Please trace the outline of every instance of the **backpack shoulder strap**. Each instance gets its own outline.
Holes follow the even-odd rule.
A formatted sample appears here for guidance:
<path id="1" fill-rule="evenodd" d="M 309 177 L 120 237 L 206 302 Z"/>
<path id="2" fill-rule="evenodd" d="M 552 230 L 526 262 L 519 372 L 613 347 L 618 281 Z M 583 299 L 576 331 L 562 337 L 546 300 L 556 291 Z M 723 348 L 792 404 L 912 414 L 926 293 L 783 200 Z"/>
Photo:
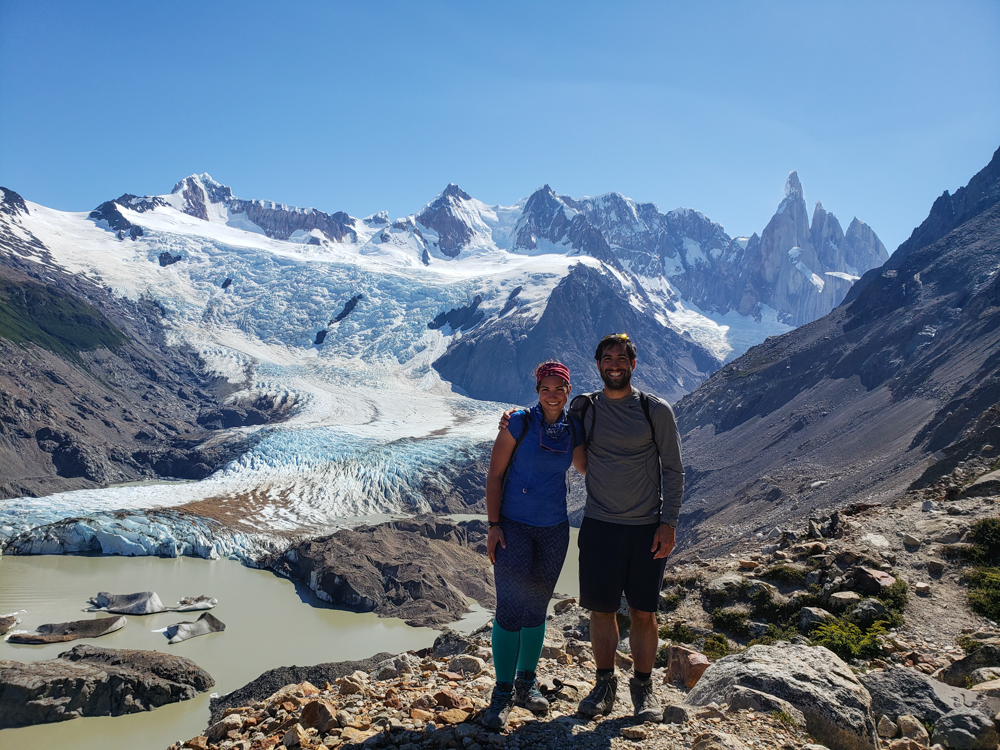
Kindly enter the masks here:
<path id="1" fill-rule="evenodd" d="M 651 417 L 650 402 L 649 395 L 640 390 L 639 393 L 640 402 L 643 412 L 651 431 L 651 436 L 659 454 L 659 445 L 656 438 L 656 433 L 653 421 Z"/>
<path id="2" fill-rule="evenodd" d="M 515 455 L 524 439 L 530 431 L 532 420 L 532 412 L 529 410 L 526 412 L 522 431 L 516 439 L 515 444 L 506 468 L 501 479 L 501 499 L 505 485 L 509 474 L 513 465 Z"/>
<path id="3" fill-rule="evenodd" d="M 588 432 L 585 420 L 587 413 L 594 405 L 595 395 L 591 394 L 581 394 L 573 398 L 570 406 L 575 409 L 578 400 L 582 399 L 583 401 L 580 411 L 579 418 L 584 434 L 584 446 L 588 449 L 592 438 L 596 421 L 596 407 L 592 413 L 590 430 Z"/>

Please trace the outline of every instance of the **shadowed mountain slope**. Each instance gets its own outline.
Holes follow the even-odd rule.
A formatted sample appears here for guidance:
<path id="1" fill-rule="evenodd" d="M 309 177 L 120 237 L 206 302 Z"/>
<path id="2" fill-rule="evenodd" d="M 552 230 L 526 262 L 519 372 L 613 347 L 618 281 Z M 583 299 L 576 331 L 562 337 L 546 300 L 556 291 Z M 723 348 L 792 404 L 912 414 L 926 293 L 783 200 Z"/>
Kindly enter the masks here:
<path id="1" fill-rule="evenodd" d="M 954 196 L 964 207 L 944 212 L 939 198 L 931 216 L 891 260 L 854 295 L 828 315 L 783 336 L 773 337 L 726 366 L 676 406 L 688 471 L 684 546 L 721 549 L 746 536 L 823 507 L 839 507 L 850 501 L 887 502 L 912 485 L 930 481 L 941 472 L 929 465 L 938 459 L 945 468 L 980 452 L 1000 426 L 1000 260 L 1000 150 L 987 167 Z M 946 231 L 935 211 L 966 217 Z"/>

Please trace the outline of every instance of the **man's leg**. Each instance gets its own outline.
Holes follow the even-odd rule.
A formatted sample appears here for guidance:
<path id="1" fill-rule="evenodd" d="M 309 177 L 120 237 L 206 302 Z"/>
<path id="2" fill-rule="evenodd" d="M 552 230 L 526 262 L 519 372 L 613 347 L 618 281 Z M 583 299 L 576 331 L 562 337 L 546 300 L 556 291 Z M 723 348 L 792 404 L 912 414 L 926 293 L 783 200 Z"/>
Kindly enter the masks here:
<path id="1" fill-rule="evenodd" d="M 637 610 L 630 608 L 631 626 L 629 637 L 635 673 L 651 673 L 654 664 L 658 643 L 658 628 L 655 613 Z"/>
<path id="2" fill-rule="evenodd" d="M 590 637 L 596 665 L 599 670 L 609 670 L 614 669 L 616 652 L 619 641 L 619 631 L 615 612 L 591 612 L 590 623 Z"/>

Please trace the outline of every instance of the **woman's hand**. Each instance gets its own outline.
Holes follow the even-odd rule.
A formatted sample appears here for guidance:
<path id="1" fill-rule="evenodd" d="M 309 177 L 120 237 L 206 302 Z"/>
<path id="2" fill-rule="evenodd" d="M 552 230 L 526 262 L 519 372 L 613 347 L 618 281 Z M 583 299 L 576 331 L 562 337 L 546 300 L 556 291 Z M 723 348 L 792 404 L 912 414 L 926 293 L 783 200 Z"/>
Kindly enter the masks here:
<path id="1" fill-rule="evenodd" d="M 497 543 L 501 547 L 505 549 L 506 547 L 504 535 L 502 529 L 498 526 L 494 526 L 489 529 L 487 541 L 487 551 L 491 564 L 495 564 L 496 559 Z"/>

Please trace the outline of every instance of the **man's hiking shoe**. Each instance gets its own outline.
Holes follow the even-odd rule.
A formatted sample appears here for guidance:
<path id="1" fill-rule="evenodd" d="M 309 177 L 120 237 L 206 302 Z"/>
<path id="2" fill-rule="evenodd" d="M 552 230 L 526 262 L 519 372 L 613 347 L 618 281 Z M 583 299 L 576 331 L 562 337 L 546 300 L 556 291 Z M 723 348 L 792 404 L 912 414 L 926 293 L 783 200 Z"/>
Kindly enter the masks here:
<path id="1" fill-rule="evenodd" d="M 513 683 L 497 683 L 493 689 L 490 704 L 482 713 L 480 717 L 480 723 L 485 729 L 502 730 L 506 727 L 510 712 L 514 705 Z"/>
<path id="2" fill-rule="evenodd" d="M 549 707 L 549 702 L 539 691 L 536 679 L 519 672 L 514 684 L 514 704 L 528 710 L 537 715 L 543 716 L 547 714 Z"/>
<path id="3" fill-rule="evenodd" d="M 618 685 L 617 677 L 613 673 L 606 676 L 598 675 L 595 686 L 585 698 L 579 704 L 578 711 L 585 716 L 592 718 L 596 716 L 609 714 L 612 710 L 615 702 Z"/>
<path id="4" fill-rule="evenodd" d="M 641 681 L 634 677 L 630 679 L 629 685 L 634 711 L 634 716 L 641 721 L 658 722 L 663 721 L 663 711 L 659 700 L 655 693 L 651 678 Z"/>

